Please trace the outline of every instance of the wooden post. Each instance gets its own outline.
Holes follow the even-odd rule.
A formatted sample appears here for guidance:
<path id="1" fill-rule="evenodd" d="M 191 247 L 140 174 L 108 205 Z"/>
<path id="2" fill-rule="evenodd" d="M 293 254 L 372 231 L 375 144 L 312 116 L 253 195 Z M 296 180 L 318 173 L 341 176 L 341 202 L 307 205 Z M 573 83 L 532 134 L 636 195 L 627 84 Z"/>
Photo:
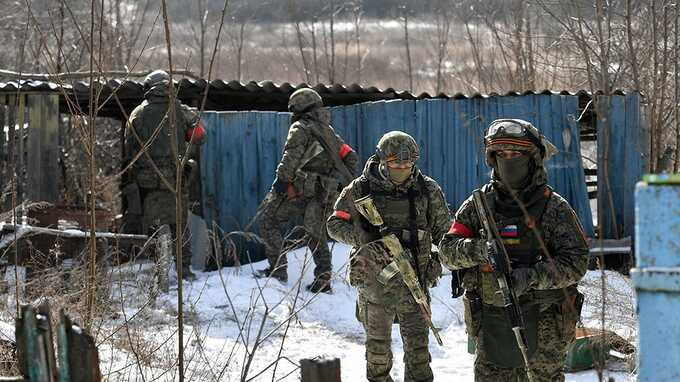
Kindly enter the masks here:
<path id="1" fill-rule="evenodd" d="M 0 175 L 4 180 L 8 179 L 9 176 L 7 171 L 8 167 L 8 163 L 12 163 L 11 162 L 8 155 L 8 140 L 6 139 L 5 126 L 5 114 L 6 116 L 5 107 L 5 95 L 0 95 Z M 5 180 L 5 185 L 8 183 Z M 0 190 L 1 192 L 5 190 Z"/>
<path id="2" fill-rule="evenodd" d="M 33 201 L 40 201 L 57 202 L 59 195 L 59 169 L 58 165 L 59 153 L 58 95 L 38 94 L 28 96 L 29 112 L 27 182 L 27 198 Z"/>
<path id="3" fill-rule="evenodd" d="M 21 317 L 17 319 L 16 326 L 16 333 L 17 351 L 20 369 L 23 375 L 27 377 L 29 381 L 42 381 L 49 382 L 56 381 L 56 376 L 53 372 L 52 368 L 55 364 L 51 337 L 48 335 L 51 333 L 49 317 L 39 313 L 39 310 L 29 305 L 25 305 L 21 307 Z"/>
<path id="4" fill-rule="evenodd" d="M 169 225 L 162 225 L 156 235 L 156 243 L 155 248 L 156 252 L 155 267 L 156 281 L 158 290 L 167 293 L 169 290 L 169 277 L 170 269 L 172 266 L 173 252 L 173 241 L 171 231 Z"/>
<path id="5" fill-rule="evenodd" d="M 340 361 L 338 358 L 328 359 L 323 358 L 319 359 L 303 359 L 300 361 L 301 367 L 301 382 L 341 382 L 341 372 Z"/>
<path id="6" fill-rule="evenodd" d="M 93 339 L 83 328 L 72 322 L 62 309 L 60 312 L 60 323 L 58 333 L 59 367 L 59 382 L 97 382 L 101 381 L 98 352 Z"/>

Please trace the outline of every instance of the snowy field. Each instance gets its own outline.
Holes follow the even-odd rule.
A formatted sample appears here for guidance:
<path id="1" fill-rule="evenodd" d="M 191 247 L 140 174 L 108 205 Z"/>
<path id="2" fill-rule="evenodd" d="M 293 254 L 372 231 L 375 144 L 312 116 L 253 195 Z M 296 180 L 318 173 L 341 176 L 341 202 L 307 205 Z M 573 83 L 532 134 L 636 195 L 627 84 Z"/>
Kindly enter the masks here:
<path id="1" fill-rule="evenodd" d="M 198 273 L 198 280 L 184 284 L 185 310 L 186 375 L 190 381 L 239 381 L 245 373 L 248 381 L 298 381 L 300 376 L 297 364 L 303 358 L 326 357 L 341 359 L 343 381 L 365 381 L 364 331 L 354 315 L 356 292 L 347 282 L 347 246 L 335 244 L 333 258 L 334 268 L 333 293 L 314 295 L 303 288 L 313 280 L 313 263 L 305 248 L 289 253 L 289 283 L 285 285 L 273 280 L 257 280 L 252 277 L 253 270 L 266 268 L 266 262 L 244 265 L 240 269 L 226 268 L 221 271 Z M 117 269 L 112 272 L 113 285 L 120 285 L 119 289 L 112 288 L 112 314 L 100 327 L 97 334 L 102 371 L 109 381 L 175 380 L 177 291 L 176 287 L 150 304 L 148 298 L 148 264 Z M 440 347 L 430 334 L 430 348 L 435 381 L 473 381 L 473 356 L 467 353 L 462 302 L 450 298 L 450 276 L 445 276 L 432 292 L 433 323 L 441 329 L 444 346 Z M 587 306 L 584 314 L 586 324 L 597 325 L 599 308 L 595 306 L 601 295 L 589 290 L 600 288 L 600 273 L 590 272 L 587 277 Z M 392 332 L 394 360 L 392 375 L 396 381 L 404 380 L 403 349 L 396 324 Z M 623 277 L 607 273 L 608 289 L 614 288 L 620 294 L 630 297 L 626 304 L 632 306 L 632 290 Z M 567 375 L 567 381 L 598 381 L 595 371 Z M 618 320 L 606 319 L 620 335 L 630 335 L 630 328 Z M 628 380 L 625 372 L 607 372 L 618 381 Z M 126 319 L 130 322 L 130 335 L 122 326 Z M 5 330 L 10 325 L 0 325 Z"/>

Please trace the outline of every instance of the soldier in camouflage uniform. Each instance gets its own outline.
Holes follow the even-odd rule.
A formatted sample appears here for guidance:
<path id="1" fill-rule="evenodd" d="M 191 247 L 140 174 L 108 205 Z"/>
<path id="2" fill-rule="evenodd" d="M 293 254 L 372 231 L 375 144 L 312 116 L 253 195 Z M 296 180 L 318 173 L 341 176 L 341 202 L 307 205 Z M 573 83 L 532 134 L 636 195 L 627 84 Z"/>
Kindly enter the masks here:
<path id="1" fill-rule="evenodd" d="M 588 247 L 579 219 L 567 201 L 548 186 L 544 161 L 556 152 L 555 147 L 531 124 L 523 120 L 501 119 L 491 123 L 485 139 L 487 164 L 493 169 L 490 183 L 481 188 L 485 193 L 512 263 L 512 285 L 524 314 L 526 332 L 529 345 L 529 368 L 535 382 L 564 381 L 563 368 L 567 347 L 574 337 L 575 325 L 579 319 L 583 297 L 577 290 L 576 285 L 586 272 Z M 524 364 L 513 334 L 502 310 L 497 284 L 486 261 L 486 245 L 479 235 L 481 225 L 471 196 L 462 205 L 457 212 L 450 230 L 441 241 L 440 252 L 442 263 L 451 270 L 464 270 L 463 281 L 466 325 L 469 336 L 476 341 L 475 381 L 527 381 Z"/>
<path id="2" fill-rule="evenodd" d="M 170 114 L 169 75 L 160 69 L 149 74 L 144 80 L 145 100 L 133 110 L 128 121 L 125 135 L 126 163 L 135 161 L 127 173 L 123 183 L 124 205 L 123 231 L 129 233 L 150 234 L 161 225 L 169 224 L 174 238 L 176 225 L 175 206 L 175 197 L 172 191 L 176 184 L 176 161 L 181 159 L 187 148 L 188 142 L 192 141 L 192 149 L 189 153 L 190 157 L 194 156 L 203 140 L 205 133 L 197 114 L 177 100 L 175 105 L 176 115 L 175 123 L 176 131 L 170 131 Z M 194 276 L 190 269 L 191 255 L 188 232 L 183 236 L 183 277 L 190 280 Z M 189 208 L 185 181 L 182 193 L 184 210 Z M 187 216 L 185 212 L 181 217 L 182 225 L 186 229 Z M 144 146 L 148 147 L 139 155 Z"/>
<path id="3" fill-rule="evenodd" d="M 419 154 L 418 146 L 412 137 L 400 131 L 393 131 L 384 135 L 379 141 L 375 155 L 368 160 L 361 176 L 344 189 L 336 203 L 334 212 L 328 221 L 328 232 L 333 239 L 351 245 L 350 283 L 358 289 L 357 316 L 365 328 L 366 338 L 367 377 L 369 381 L 391 382 L 390 371 L 392 364 L 391 339 L 392 324 L 397 318 L 404 346 L 405 381 L 433 381 L 433 375 L 429 364 L 431 359 L 428 348 L 428 325 L 402 278 L 396 275 L 385 282 L 383 275 L 391 260 L 380 239 L 384 233 L 394 233 L 402 244 L 412 255 L 412 266 L 418 276 L 418 281 L 425 292 L 435 284 L 441 273 L 441 265 L 431 251 L 432 243 L 436 244 L 451 224 L 449 210 L 439 185 L 432 179 L 423 175 L 415 164 Z M 368 196 L 372 198 L 388 232 L 380 232 L 359 213 L 354 202 Z"/>
<path id="4" fill-rule="evenodd" d="M 287 282 L 287 260 L 281 231 L 282 225 L 299 217 L 303 219 L 308 245 L 312 252 L 315 267 L 314 272 L 315 280 L 306 287 L 313 293 L 331 291 L 330 279 L 332 270 L 331 255 L 327 245 L 326 219 L 332 211 L 332 205 L 342 188 L 342 177 L 335 164 L 339 163 L 352 173 L 358 161 L 358 155 L 334 131 L 330 124 L 330 111 L 323 106 L 322 99 L 316 91 L 307 88 L 294 91 L 289 100 L 289 109 L 293 114 L 282 157 L 276 171 L 276 177 L 265 203 L 260 228 L 260 234 L 265 243 L 269 267 L 255 275 L 261 277 L 274 277 L 280 281 Z M 336 156 L 336 163 L 331 156 Z"/>

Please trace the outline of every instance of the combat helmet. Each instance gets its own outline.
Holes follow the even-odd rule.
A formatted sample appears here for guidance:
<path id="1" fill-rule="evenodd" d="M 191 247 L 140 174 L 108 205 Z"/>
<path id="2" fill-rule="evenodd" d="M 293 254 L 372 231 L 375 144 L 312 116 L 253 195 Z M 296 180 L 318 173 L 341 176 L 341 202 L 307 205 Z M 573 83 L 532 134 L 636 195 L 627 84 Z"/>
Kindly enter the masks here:
<path id="1" fill-rule="evenodd" d="M 309 112 L 317 108 L 323 107 L 323 102 L 321 97 L 315 90 L 308 88 L 303 88 L 297 90 L 293 92 L 289 99 L 288 104 L 288 110 L 296 114 Z"/>
<path id="2" fill-rule="evenodd" d="M 382 136 L 377 145 L 376 150 L 376 154 L 382 163 L 394 161 L 401 162 L 416 162 L 419 156 L 419 148 L 414 138 L 408 134 L 401 131 L 390 131 Z"/>
<path id="3" fill-rule="evenodd" d="M 497 119 L 490 124 L 485 136 L 485 151 L 487 164 L 493 167 L 495 164 L 495 159 L 493 154 L 497 151 L 508 150 L 520 151 L 532 156 L 537 164 L 541 164 L 546 160 L 553 156 L 557 151 L 556 147 L 534 126 L 530 122 L 519 119 Z"/>
<path id="4" fill-rule="evenodd" d="M 148 89 L 160 84 L 168 84 L 170 80 L 168 73 L 162 70 L 155 70 L 147 75 L 144 80 L 144 87 Z"/>

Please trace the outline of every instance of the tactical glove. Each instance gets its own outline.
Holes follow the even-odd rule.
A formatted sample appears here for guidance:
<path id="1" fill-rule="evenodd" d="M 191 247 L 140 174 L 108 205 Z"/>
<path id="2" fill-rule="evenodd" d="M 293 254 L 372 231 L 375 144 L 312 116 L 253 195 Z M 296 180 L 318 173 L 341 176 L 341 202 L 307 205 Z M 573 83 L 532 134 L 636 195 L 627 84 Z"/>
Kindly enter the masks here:
<path id="1" fill-rule="evenodd" d="M 517 268 L 512 270 L 511 276 L 513 285 L 512 286 L 517 297 L 521 296 L 523 294 L 528 290 L 532 288 L 536 284 L 537 275 L 535 270 L 531 268 Z"/>
<path id="2" fill-rule="evenodd" d="M 281 195 L 286 194 L 288 187 L 288 182 L 285 182 L 281 180 L 277 177 L 274 181 L 272 187 L 273 190 L 277 193 Z"/>

